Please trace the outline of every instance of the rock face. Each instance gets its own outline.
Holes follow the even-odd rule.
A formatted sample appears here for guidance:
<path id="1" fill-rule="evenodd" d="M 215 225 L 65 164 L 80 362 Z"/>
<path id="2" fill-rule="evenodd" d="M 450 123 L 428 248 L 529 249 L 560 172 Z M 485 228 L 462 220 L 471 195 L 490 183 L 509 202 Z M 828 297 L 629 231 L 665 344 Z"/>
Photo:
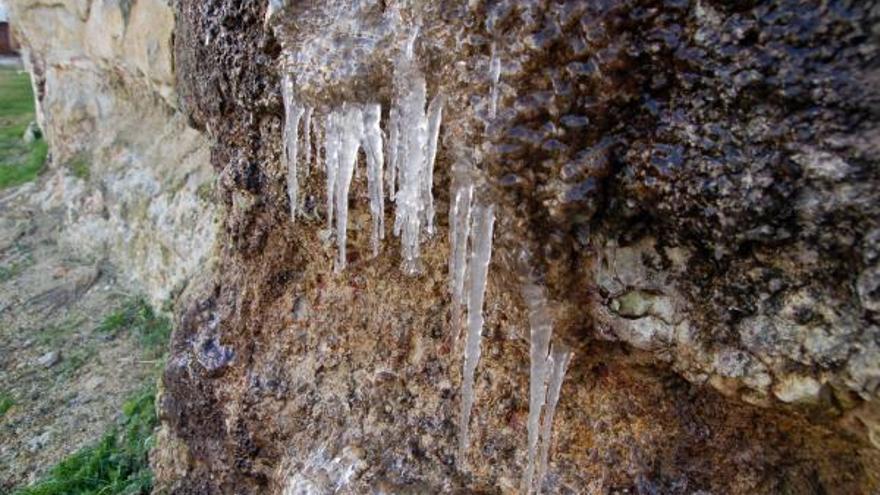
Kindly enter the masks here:
<path id="1" fill-rule="evenodd" d="M 174 14 L 168 3 L 161 0 L 74 0 L 55 2 L 13 1 L 10 6 L 12 22 L 25 48 L 23 58 L 32 75 L 38 107 L 38 119 L 50 146 L 50 177 L 40 189 L 26 191 L 44 209 L 62 208 L 67 217 L 61 238 L 78 253 L 109 258 L 137 289 L 146 291 L 155 304 L 163 304 L 184 288 L 191 278 L 204 270 L 214 243 L 216 207 L 211 202 L 213 178 L 209 167 L 209 145 L 201 133 L 191 128 L 178 109 L 172 49 Z"/>
<path id="2" fill-rule="evenodd" d="M 878 268 L 878 24 L 880 9 L 872 2 L 755 1 L 491 2 L 240 2 L 180 0 L 176 5 L 175 60 L 183 111 L 210 135 L 225 214 L 219 275 L 210 290 L 181 315 L 164 381 L 165 444 L 157 457 L 158 476 L 177 493 L 350 493 L 515 492 L 525 467 L 528 402 L 528 329 L 519 259 L 527 253 L 529 270 L 547 288 L 557 339 L 576 350 L 557 410 L 551 461 L 544 488 L 551 493 L 868 493 L 878 490 Z M 496 204 L 497 220 L 468 452 L 456 454 L 462 342 L 456 339 L 446 282 L 450 235 L 444 214 L 437 214 L 438 234 L 423 240 L 419 275 L 405 276 L 390 219 L 380 255 L 371 258 L 367 181 L 354 179 L 350 203 L 347 268 L 336 275 L 325 221 L 323 164 L 329 151 L 319 139 L 305 144 L 318 155 L 310 175 L 299 174 L 300 219 L 291 222 L 283 139 L 282 76 L 291 75 L 297 102 L 315 109 L 315 122 L 339 106 L 380 103 L 386 138 L 391 139 L 389 110 L 415 72 L 424 74 L 428 98 L 442 93 L 446 101 L 433 180 L 436 211 L 447 212 L 454 162 L 475 164 L 481 201 Z M 416 68 L 400 69 L 409 50 Z"/>
<path id="3" fill-rule="evenodd" d="M 99 180 L 118 174 L 142 192 L 153 184 L 123 167 L 130 144 L 167 158 L 161 143 L 191 142 L 197 152 L 176 154 L 183 162 L 206 150 L 201 137 L 185 121 L 207 134 L 222 213 L 216 276 L 182 305 L 164 377 L 161 441 L 153 459 L 160 486 L 174 493 L 514 493 L 526 468 L 529 401 L 529 324 L 521 287 L 527 277 L 546 289 L 556 341 L 575 349 L 555 415 L 545 493 L 873 493 L 880 489 L 880 254 L 879 5 L 872 1 L 755 0 L 736 2 L 679 0 L 438 2 L 177 0 L 173 6 L 141 0 L 134 2 L 37 3 L 19 12 L 65 16 L 57 39 L 70 39 L 108 72 L 80 69 L 78 57 L 65 64 L 32 57 L 39 84 L 55 88 L 64 76 L 115 89 L 116 77 L 152 99 L 124 98 L 130 106 L 76 94 L 42 103 L 50 139 L 62 140 L 77 128 L 94 137 L 106 165 Z M 334 273 L 336 253 L 327 221 L 325 164 L 336 152 L 320 140 L 328 114 L 378 102 L 386 143 L 392 140 L 391 111 L 418 91 L 424 77 L 424 100 L 442 94 L 442 121 L 432 179 L 436 234 L 422 236 L 418 274 L 404 273 L 391 202 L 386 202 L 385 242 L 373 258 L 368 181 L 360 163 L 348 197 L 347 268 Z M 446 218 L 456 168 L 468 164 L 480 203 L 495 205 L 496 222 L 467 451 L 457 452 L 463 344 L 447 288 L 451 230 Z M 298 196 L 291 194 L 285 142 L 284 78 L 294 83 L 291 101 L 313 109 L 312 172 L 298 174 Z M 124 208 L 111 222 L 133 226 L 134 239 L 160 222 L 138 224 L 137 208 Z M 171 224 L 188 225 L 206 242 L 209 213 Z M 56 161 L 80 152 L 73 140 L 58 147 Z M 152 177 L 192 177 L 169 165 Z M 52 130 L 52 114 L 67 115 L 65 127 Z M 83 115 L 119 116 L 113 126 Z M 95 201 L 126 204 L 119 192 Z M 90 16 L 102 16 L 101 31 L 90 31 Z M 172 194 L 164 211 L 178 211 Z"/>

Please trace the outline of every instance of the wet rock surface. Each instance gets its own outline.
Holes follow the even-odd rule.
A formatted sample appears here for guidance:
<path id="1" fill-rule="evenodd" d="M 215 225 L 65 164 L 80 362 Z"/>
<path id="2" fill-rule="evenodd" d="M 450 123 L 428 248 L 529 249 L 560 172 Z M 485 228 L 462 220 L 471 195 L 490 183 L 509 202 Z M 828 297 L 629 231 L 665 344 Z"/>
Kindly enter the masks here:
<path id="1" fill-rule="evenodd" d="M 175 52 L 180 103 L 192 123 L 209 133 L 224 214 L 218 275 L 180 316 L 161 400 L 168 456 L 156 464 L 159 479 L 176 493 L 515 492 L 524 466 L 528 393 L 528 324 L 519 290 L 518 255 L 528 250 L 535 276 L 548 288 L 557 336 L 576 350 L 557 411 L 547 493 L 870 493 L 877 490 L 880 362 L 878 308 L 880 213 L 878 166 L 878 6 L 875 2 L 813 1 L 434 2 L 401 5 L 395 2 L 298 3 L 290 6 L 183 0 L 176 3 Z M 366 180 L 353 182 L 347 269 L 336 275 L 323 217 L 323 173 L 300 178 L 306 216 L 292 225 L 282 155 L 281 73 L 295 73 L 303 99 L 321 111 L 345 101 L 390 103 L 394 59 L 418 26 L 414 49 L 430 93 L 447 97 L 434 180 L 437 211 L 446 212 L 452 163 L 464 159 L 476 164 L 484 179 L 480 193 L 497 205 L 498 224 L 485 308 L 483 356 L 478 369 L 471 446 L 465 460 L 455 456 L 462 346 L 451 329 L 447 292 L 448 226 L 440 213 L 438 235 L 423 242 L 421 275 L 404 277 L 396 240 L 389 235 L 378 257 L 371 259 Z M 490 112 L 492 56 L 500 61 L 497 114 Z"/>

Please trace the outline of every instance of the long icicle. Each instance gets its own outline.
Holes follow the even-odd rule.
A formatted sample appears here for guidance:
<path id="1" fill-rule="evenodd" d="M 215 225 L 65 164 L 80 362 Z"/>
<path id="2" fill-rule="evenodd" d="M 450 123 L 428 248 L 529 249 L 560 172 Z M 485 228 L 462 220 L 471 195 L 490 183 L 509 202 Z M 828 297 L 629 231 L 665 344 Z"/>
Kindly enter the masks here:
<path id="1" fill-rule="evenodd" d="M 312 156 L 312 138 L 311 133 L 313 108 L 307 105 L 303 118 L 303 139 L 304 159 L 303 163 L 304 173 L 306 176 L 310 175 Z"/>
<path id="2" fill-rule="evenodd" d="M 336 179 L 336 213 L 338 258 L 336 266 L 337 273 L 346 267 L 347 224 L 348 216 L 348 199 L 352 177 L 357 161 L 358 150 L 364 134 L 363 113 L 357 105 L 343 105 L 341 112 L 339 163 L 338 175 Z"/>
<path id="3" fill-rule="evenodd" d="M 333 226 L 334 210 L 334 196 L 336 188 L 336 182 L 339 165 L 340 132 L 339 127 L 340 114 L 338 110 L 333 110 L 327 115 L 324 133 L 325 151 L 326 193 L 327 228 L 331 230 Z"/>
<path id="4" fill-rule="evenodd" d="M 409 274 L 417 273 L 420 254 L 419 246 L 423 205 L 422 187 L 426 162 L 425 156 L 427 145 L 427 121 L 425 117 L 426 85 L 424 77 L 417 76 L 407 82 L 400 100 L 402 143 L 403 153 L 398 155 L 400 176 L 399 189 L 396 196 L 396 209 L 397 215 L 395 228 L 401 231 L 404 265 L 404 271 Z"/>
<path id="5" fill-rule="evenodd" d="M 433 173 L 437 150 L 439 133 L 442 117 L 442 112 L 445 98 L 441 95 L 437 95 L 431 101 L 428 106 L 427 115 L 427 148 L 425 156 L 425 165 L 422 186 L 422 205 L 424 209 L 425 225 L 425 231 L 429 236 L 433 236 L 434 232 L 434 223 L 435 211 L 433 201 Z"/>
<path id="6" fill-rule="evenodd" d="M 465 165 L 457 164 L 453 168 L 453 188 L 451 196 L 449 217 L 450 233 L 449 280 L 449 288 L 452 301 L 452 315 L 453 337 L 457 340 L 461 327 L 461 315 L 464 302 L 464 291 L 467 262 L 468 232 L 471 220 L 471 207 L 474 189 L 473 180 L 464 169 Z"/>
<path id="7" fill-rule="evenodd" d="M 379 252 L 380 242 L 384 237 L 384 204 L 383 181 L 383 161 L 384 163 L 382 132 L 380 126 L 381 106 L 377 104 L 369 104 L 364 106 L 364 132 L 362 146 L 366 154 L 368 187 L 372 220 L 372 227 L 371 240 L 373 256 L 377 256 Z"/>
<path id="8" fill-rule="evenodd" d="M 546 298 L 542 288 L 533 282 L 528 282 L 523 289 L 523 296 L 529 309 L 530 337 L 530 390 L 529 411 L 527 423 L 528 437 L 528 465 L 523 477 L 521 489 L 524 494 L 530 493 L 533 480 L 538 443 L 541 412 L 545 402 L 546 394 L 547 365 L 549 346 L 552 330 L 552 322 L 546 302 Z"/>
<path id="9" fill-rule="evenodd" d="M 397 180 L 398 166 L 398 152 L 400 143 L 399 120 L 399 110 L 393 105 L 389 111 L 389 118 L 388 122 L 389 134 L 387 144 L 388 166 L 386 174 L 386 181 L 390 201 L 395 201 L 395 189 Z"/>
<path id="10" fill-rule="evenodd" d="M 494 119 L 497 115 L 497 107 L 499 96 L 499 88 L 501 65 L 496 49 L 495 43 L 492 43 L 491 52 L 492 52 L 489 67 L 489 75 L 491 86 L 491 90 L 489 112 L 490 119 Z"/>
<path id="11" fill-rule="evenodd" d="M 287 170 L 287 177 L 288 195 L 290 204 L 291 220 L 295 221 L 298 205 L 298 197 L 299 189 L 297 168 L 298 136 L 299 123 L 304 111 L 304 107 L 295 101 L 293 79 L 290 74 L 285 74 L 282 79 L 282 94 L 285 111 L 284 138 L 283 154 Z"/>
<path id="12" fill-rule="evenodd" d="M 465 346 L 462 385 L 459 440 L 459 462 L 464 465 L 469 442 L 469 425 L 471 412 L 474 402 L 474 385 L 475 373 L 480 357 L 481 338 L 484 320 L 482 313 L 489 265 L 491 256 L 494 221 L 494 207 L 479 205 L 474 207 L 471 235 L 472 241 L 472 250 L 469 262 L 470 277 L 468 291 L 468 328 Z"/>
<path id="13" fill-rule="evenodd" d="M 539 459 L 535 480 L 536 488 L 536 494 L 540 495 L 543 481 L 547 469 L 553 424 L 553 420 L 566 370 L 572 356 L 572 352 L 565 344 L 553 343 L 549 359 L 552 364 L 552 370 L 547 387 L 547 401 L 544 409 L 541 432 L 541 443 Z"/>

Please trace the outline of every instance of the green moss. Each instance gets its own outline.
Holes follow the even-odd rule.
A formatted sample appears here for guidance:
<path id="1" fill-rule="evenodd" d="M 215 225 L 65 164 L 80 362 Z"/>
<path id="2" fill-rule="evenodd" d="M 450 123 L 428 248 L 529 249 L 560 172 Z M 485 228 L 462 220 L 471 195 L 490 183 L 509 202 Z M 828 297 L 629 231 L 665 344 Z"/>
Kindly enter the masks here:
<path id="1" fill-rule="evenodd" d="M 153 476 L 148 464 L 148 453 L 154 442 L 153 432 L 158 422 L 154 406 L 155 388 L 149 387 L 125 403 L 122 408 L 123 419 L 95 444 L 77 451 L 54 467 L 45 478 L 32 485 L 15 491 L 13 495 L 65 495 L 88 494 L 101 495 L 124 494 L 130 495 L 151 493 Z"/>
<path id="2" fill-rule="evenodd" d="M 158 357 L 163 353 L 170 337 L 171 329 L 171 324 L 169 319 L 154 312 L 152 308 L 143 298 L 135 297 L 124 302 L 122 306 L 108 315 L 95 330 L 99 332 L 115 334 L 125 330 L 136 336 L 145 355 L 152 357 Z"/>
<path id="3" fill-rule="evenodd" d="M 73 161 L 68 166 L 74 176 L 81 179 L 86 180 L 90 179 L 90 173 L 89 164 L 85 157 L 79 157 Z"/>
<path id="4" fill-rule="evenodd" d="M 196 192 L 196 196 L 202 201 L 207 203 L 211 203 L 213 199 L 214 189 L 213 181 L 206 181 L 198 186 Z"/>
<path id="5" fill-rule="evenodd" d="M 26 143 L 21 139 L 28 126 L 35 118 L 33 94 L 28 74 L 12 69 L 0 69 L 0 189 L 18 185 L 35 179 L 43 169 L 49 149 L 44 140 L 38 139 L 30 143 Z"/>
<path id="6" fill-rule="evenodd" d="M 14 406 L 14 401 L 8 393 L 4 392 L 0 392 L 0 417 L 4 416 L 6 412 Z"/>

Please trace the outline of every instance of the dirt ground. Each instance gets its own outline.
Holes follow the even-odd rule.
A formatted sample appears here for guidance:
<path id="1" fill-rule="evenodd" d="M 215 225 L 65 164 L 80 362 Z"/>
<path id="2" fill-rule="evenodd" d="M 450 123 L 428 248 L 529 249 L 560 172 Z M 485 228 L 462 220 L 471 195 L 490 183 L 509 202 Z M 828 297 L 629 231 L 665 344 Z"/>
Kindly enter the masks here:
<path id="1" fill-rule="evenodd" d="M 143 359 L 135 338 L 123 331 L 115 335 L 95 331 L 101 321 L 130 297 L 117 281 L 113 269 L 99 260 L 76 257 L 58 241 L 62 223 L 61 214 L 43 212 L 30 205 L 26 198 L 40 185 L 32 183 L 0 192 L 0 492 L 7 493 L 14 487 L 35 479 L 64 457 L 98 439 L 117 418 L 122 402 L 156 377 L 158 362 Z"/>

